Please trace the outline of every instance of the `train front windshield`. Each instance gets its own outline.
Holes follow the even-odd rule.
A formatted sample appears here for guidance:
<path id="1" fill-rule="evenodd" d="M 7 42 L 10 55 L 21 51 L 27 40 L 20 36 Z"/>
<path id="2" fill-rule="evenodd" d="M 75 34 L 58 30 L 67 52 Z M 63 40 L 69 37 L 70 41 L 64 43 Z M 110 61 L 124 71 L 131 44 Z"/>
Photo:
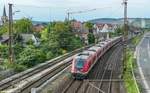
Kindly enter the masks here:
<path id="1" fill-rule="evenodd" d="M 84 65 L 84 61 L 86 60 L 83 59 L 77 59 L 76 62 L 76 68 L 78 69 L 82 69 Z"/>

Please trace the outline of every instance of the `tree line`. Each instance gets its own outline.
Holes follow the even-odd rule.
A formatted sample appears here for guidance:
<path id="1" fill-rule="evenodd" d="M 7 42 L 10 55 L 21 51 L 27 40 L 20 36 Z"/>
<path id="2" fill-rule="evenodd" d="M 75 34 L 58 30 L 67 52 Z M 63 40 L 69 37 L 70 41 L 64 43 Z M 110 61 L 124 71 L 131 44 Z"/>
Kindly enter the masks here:
<path id="1" fill-rule="evenodd" d="M 12 63 L 12 64 L 8 62 L 8 45 L 6 44 L 1 44 L 0 47 L 0 58 L 4 59 L 3 60 L 3 61 L 0 65 L 4 66 L 6 70 L 7 69 L 13 69 L 17 71 L 22 71 L 29 68 L 34 66 L 38 64 L 46 61 L 56 57 L 60 55 L 62 55 L 66 53 L 81 47 L 84 45 L 80 37 L 75 35 L 72 30 L 72 28 L 70 22 L 64 21 L 66 22 L 51 22 L 46 25 L 44 25 L 44 29 L 40 32 L 35 32 L 33 28 L 33 25 L 31 20 L 27 18 L 23 18 L 19 20 L 18 20 L 13 23 L 13 37 L 14 41 L 13 43 L 14 63 Z M 26 46 L 23 45 L 21 34 L 33 34 L 38 38 L 40 43 L 38 47 L 34 45 L 32 40 L 28 40 L 30 41 L 26 42 Z M 7 23 L 0 27 L 0 36 L 5 35 L 3 34 L 8 34 L 8 23 Z M 90 33 L 89 35 L 90 39 L 90 43 L 94 43 L 93 35 Z M 87 25 L 90 29 L 91 31 L 91 25 L 88 23 Z"/>

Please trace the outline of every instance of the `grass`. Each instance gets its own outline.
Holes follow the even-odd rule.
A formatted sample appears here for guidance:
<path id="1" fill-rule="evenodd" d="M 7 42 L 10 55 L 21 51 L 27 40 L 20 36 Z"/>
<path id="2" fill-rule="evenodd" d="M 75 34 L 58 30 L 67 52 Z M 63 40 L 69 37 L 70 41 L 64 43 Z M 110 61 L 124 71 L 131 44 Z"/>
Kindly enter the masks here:
<path id="1" fill-rule="evenodd" d="M 124 72 L 124 76 L 125 86 L 127 90 L 127 93 L 138 93 L 138 90 L 136 86 L 136 81 L 134 81 L 134 78 L 132 73 L 132 69 L 135 69 L 131 67 L 133 67 L 133 64 L 135 64 L 135 61 L 133 57 L 133 52 L 129 50 L 128 49 L 127 56 L 128 54 L 126 61 L 126 71 Z"/>
<path id="2" fill-rule="evenodd" d="M 134 51 L 131 49 L 126 49 L 126 55 L 125 64 L 125 68 L 126 68 L 124 72 L 124 77 L 123 78 L 125 82 L 125 86 L 127 91 L 127 93 L 139 93 L 139 86 L 136 81 L 135 79 L 134 81 L 134 74 L 133 76 L 134 72 L 133 72 L 136 67 L 137 69 L 136 59 L 134 59 Z M 143 35 L 139 35 L 135 37 L 134 37 L 131 42 L 131 44 L 135 46 L 136 47 L 139 43 L 140 42 L 142 37 L 143 37 Z"/>
<path id="3" fill-rule="evenodd" d="M 135 46 L 137 46 L 141 40 L 141 39 L 143 36 L 144 35 L 139 35 L 135 37 L 132 39 L 132 44 Z"/>

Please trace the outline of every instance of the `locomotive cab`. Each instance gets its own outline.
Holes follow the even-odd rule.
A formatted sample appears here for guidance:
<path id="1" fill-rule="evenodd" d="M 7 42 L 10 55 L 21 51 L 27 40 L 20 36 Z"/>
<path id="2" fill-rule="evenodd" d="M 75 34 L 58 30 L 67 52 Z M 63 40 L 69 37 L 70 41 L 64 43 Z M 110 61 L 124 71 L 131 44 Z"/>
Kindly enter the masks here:
<path id="1" fill-rule="evenodd" d="M 85 51 L 77 55 L 73 60 L 72 65 L 73 63 L 72 67 L 71 72 L 75 78 L 81 78 L 85 76 L 87 76 L 87 74 L 89 70 L 89 69 L 93 63 L 94 59 L 95 61 L 97 57 L 96 52 L 92 51 L 87 51 L 89 50 Z"/>
<path id="2" fill-rule="evenodd" d="M 74 77 L 78 79 L 83 78 L 85 78 L 83 74 L 87 71 L 88 67 L 87 69 L 88 65 L 87 64 L 89 56 L 90 56 L 88 53 L 88 55 L 84 53 L 82 54 L 80 54 L 76 57 L 74 59 L 72 65 L 73 63 L 72 68 L 72 70 L 71 71 Z"/>

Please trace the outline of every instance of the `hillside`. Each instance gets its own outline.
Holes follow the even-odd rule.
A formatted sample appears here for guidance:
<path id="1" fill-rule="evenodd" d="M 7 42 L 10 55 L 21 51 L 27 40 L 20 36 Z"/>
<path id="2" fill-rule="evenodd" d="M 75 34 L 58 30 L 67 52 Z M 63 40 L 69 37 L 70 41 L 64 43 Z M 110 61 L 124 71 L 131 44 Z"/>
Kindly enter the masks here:
<path id="1" fill-rule="evenodd" d="M 150 18 L 128 18 L 129 24 L 132 25 L 140 27 L 149 28 L 150 28 Z M 96 23 L 102 23 L 115 24 L 123 24 L 123 18 L 101 18 L 97 19 L 89 20 L 89 22 Z"/>

